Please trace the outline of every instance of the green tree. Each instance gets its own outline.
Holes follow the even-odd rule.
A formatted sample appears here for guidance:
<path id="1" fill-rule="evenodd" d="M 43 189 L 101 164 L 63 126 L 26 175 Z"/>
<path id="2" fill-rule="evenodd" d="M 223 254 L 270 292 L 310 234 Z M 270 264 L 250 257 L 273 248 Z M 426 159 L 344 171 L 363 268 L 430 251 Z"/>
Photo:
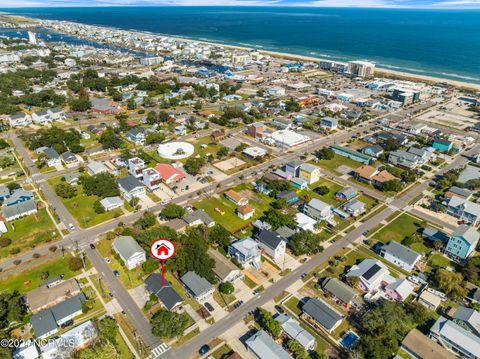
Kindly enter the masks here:
<path id="1" fill-rule="evenodd" d="M 117 322 L 115 319 L 109 316 L 107 316 L 102 319 L 96 322 L 96 326 L 98 331 L 101 338 L 110 342 L 115 346 L 117 345 L 117 337 L 119 330 Z"/>
<path id="2" fill-rule="evenodd" d="M 455 300 L 465 297 L 467 293 L 467 290 L 464 284 L 464 279 L 462 274 L 458 272 L 454 273 L 449 271 L 445 269 L 438 269 L 435 274 L 435 282 L 440 290 L 444 292 L 447 296 Z"/>
<path id="3" fill-rule="evenodd" d="M 219 289 L 220 293 L 228 295 L 233 293 L 234 291 L 234 285 L 230 282 L 224 282 L 219 285 Z"/>
<path id="4" fill-rule="evenodd" d="M 106 149 L 119 149 L 124 148 L 125 144 L 122 139 L 118 136 L 112 128 L 107 128 L 101 135 L 98 141 L 101 143 L 103 148 Z"/>
<path id="5" fill-rule="evenodd" d="M 10 292 L 4 291 L 0 294 L 0 329 L 5 329 L 9 327 L 12 323 L 17 323 L 22 322 L 23 318 L 27 312 L 27 308 L 25 299 L 22 294 L 17 291 Z"/>
<path id="6" fill-rule="evenodd" d="M 68 262 L 69 269 L 74 272 L 78 271 L 83 268 L 83 262 L 81 258 L 76 256 L 77 257 L 71 257 Z"/>
<path id="7" fill-rule="evenodd" d="M 208 234 L 208 238 L 210 243 L 215 243 L 219 245 L 220 247 L 225 248 L 230 244 L 230 240 L 231 236 L 229 232 L 222 226 L 218 224 L 217 224 L 212 228 L 211 228 Z"/>
<path id="8" fill-rule="evenodd" d="M 94 195 L 102 198 L 107 197 L 118 196 L 120 193 L 117 183 L 114 176 L 109 173 L 100 173 L 93 176 L 89 176 L 85 175 L 81 177 L 81 184 L 86 195 Z"/>
<path id="9" fill-rule="evenodd" d="M 95 213 L 100 214 L 105 213 L 106 210 L 105 209 L 101 203 L 102 202 L 98 199 L 94 202 L 93 206 L 93 210 L 94 208 Z"/>
<path id="10" fill-rule="evenodd" d="M 320 160 L 330 160 L 334 158 L 335 154 L 335 153 L 331 148 L 325 147 L 323 148 L 318 150 L 314 152 L 314 155 Z"/>
<path id="11" fill-rule="evenodd" d="M 294 228 L 296 227 L 296 223 L 292 216 L 283 213 L 273 208 L 270 208 L 265 212 L 263 218 L 262 216 L 262 220 L 270 224 L 274 230 L 279 228 L 280 227 L 285 226 L 290 228 Z"/>
<path id="12" fill-rule="evenodd" d="M 55 193 L 62 198 L 71 198 L 77 195 L 77 189 L 73 186 L 65 182 L 59 182 L 55 187 Z"/>
<path id="13" fill-rule="evenodd" d="M 228 148 L 224 146 L 221 146 L 217 152 L 217 158 L 219 158 L 219 159 L 223 158 L 227 156 L 229 152 Z"/>
<path id="14" fill-rule="evenodd" d="M 324 248 L 321 246 L 322 239 L 321 235 L 314 233 L 310 231 L 301 231 L 296 233 L 291 237 L 289 241 L 289 245 L 293 253 L 298 256 L 306 254 L 309 255 L 313 255 L 322 252 Z"/>
<path id="15" fill-rule="evenodd" d="M 189 321 L 188 315 L 184 313 L 180 314 L 173 312 L 167 310 L 161 309 L 153 315 L 150 321 L 152 325 L 152 333 L 156 336 L 167 339 L 172 339 L 183 335 L 185 329 L 187 328 Z"/>
<path id="16" fill-rule="evenodd" d="M 205 164 L 205 159 L 202 157 L 197 158 L 193 157 L 189 157 L 185 163 L 184 167 L 187 173 L 193 176 L 195 176 L 199 173 L 201 169 Z"/>
<path id="17" fill-rule="evenodd" d="M 153 226 L 156 222 L 156 216 L 152 212 L 146 211 L 135 223 L 135 225 L 140 227 L 142 229 L 146 229 Z"/>
<path id="18" fill-rule="evenodd" d="M 308 353 L 305 349 L 298 341 L 294 339 L 290 339 L 287 343 L 287 348 L 292 354 L 295 359 L 305 359 L 308 357 Z"/>
<path id="19" fill-rule="evenodd" d="M 272 313 L 262 308 L 259 308 L 257 322 L 258 320 L 259 325 L 268 333 L 274 337 L 278 337 L 281 333 L 282 329 L 280 322 L 274 319 Z"/>
<path id="20" fill-rule="evenodd" d="M 168 219 L 181 218 L 185 213 L 185 209 L 182 207 L 174 203 L 167 203 L 169 204 L 165 205 L 160 214 L 161 219 Z"/>
<path id="21" fill-rule="evenodd" d="M 19 184 L 15 182 L 11 182 L 7 184 L 7 188 L 11 194 L 12 193 L 17 189 L 20 189 L 21 188 L 20 184 Z"/>
<path id="22" fill-rule="evenodd" d="M 85 97 L 81 97 L 77 99 L 72 99 L 69 101 L 69 105 L 71 110 L 77 112 L 84 112 L 89 110 L 92 106 L 92 105 L 89 99 Z"/>

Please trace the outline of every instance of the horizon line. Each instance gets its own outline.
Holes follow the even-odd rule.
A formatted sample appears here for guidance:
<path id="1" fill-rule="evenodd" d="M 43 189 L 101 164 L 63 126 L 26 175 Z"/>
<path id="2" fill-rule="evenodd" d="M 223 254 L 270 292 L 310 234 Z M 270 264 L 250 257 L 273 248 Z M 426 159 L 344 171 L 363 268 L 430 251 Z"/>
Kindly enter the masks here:
<path id="1" fill-rule="evenodd" d="M 176 7 L 185 8 L 203 8 L 218 7 L 241 8 L 259 8 L 263 7 L 290 8 L 335 9 L 378 9 L 401 10 L 454 10 L 458 11 L 467 10 L 480 10 L 480 6 L 468 7 L 461 7 L 457 6 L 453 7 L 427 6 L 355 6 L 336 6 L 322 5 L 300 4 L 294 4 L 290 5 L 286 4 L 262 4 L 238 5 L 234 4 L 220 5 L 216 4 L 208 5 L 181 5 L 177 4 L 173 5 L 165 4 L 148 5 L 136 4 L 124 4 L 118 5 L 102 4 L 85 5 L 57 5 L 52 7 L 47 5 L 23 6 L 0 7 L 0 15 L 2 14 L 1 10 L 30 9 L 43 9 L 48 8 L 52 9 L 67 8 L 130 8 L 134 7 L 141 8 L 172 8 Z"/>

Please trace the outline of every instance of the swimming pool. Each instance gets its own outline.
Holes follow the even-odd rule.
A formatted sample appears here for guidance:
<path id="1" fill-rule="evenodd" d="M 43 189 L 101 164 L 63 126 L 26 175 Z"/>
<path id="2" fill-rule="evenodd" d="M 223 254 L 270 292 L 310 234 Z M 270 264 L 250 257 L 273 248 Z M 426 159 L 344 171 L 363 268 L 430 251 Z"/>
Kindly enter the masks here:
<path id="1" fill-rule="evenodd" d="M 355 345 L 359 339 L 359 338 L 354 332 L 350 331 L 341 339 L 340 343 L 341 345 L 348 349 L 352 349 Z"/>

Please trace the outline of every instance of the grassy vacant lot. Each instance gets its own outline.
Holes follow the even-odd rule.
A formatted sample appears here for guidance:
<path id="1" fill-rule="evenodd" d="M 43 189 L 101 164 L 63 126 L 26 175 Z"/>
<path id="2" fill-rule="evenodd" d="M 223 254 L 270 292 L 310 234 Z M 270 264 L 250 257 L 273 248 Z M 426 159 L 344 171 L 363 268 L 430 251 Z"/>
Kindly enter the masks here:
<path id="1" fill-rule="evenodd" d="M 439 267 L 443 268 L 452 267 L 454 266 L 454 263 L 440 253 L 435 253 L 429 258 L 428 263 L 430 266 L 435 267 Z"/>
<path id="2" fill-rule="evenodd" d="M 302 313 L 302 309 L 303 305 L 298 298 L 294 297 L 292 297 L 284 303 L 285 308 L 286 307 L 292 312 L 298 316 Z"/>
<path id="3" fill-rule="evenodd" d="M 85 228 L 91 227 L 109 220 L 115 218 L 115 216 L 123 214 L 120 208 L 115 210 L 99 214 L 95 213 L 93 206 L 98 197 L 96 196 L 88 196 L 83 193 L 83 189 L 81 185 L 76 186 L 77 194 L 75 197 L 67 199 L 60 198 L 67 209 L 79 223 L 80 227 Z M 61 182 L 61 176 L 47 180 L 54 189 L 55 185 Z"/>
<path id="4" fill-rule="evenodd" d="M 362 164 L 349 158 L 345 157 L 335 154 L 334 158 L 330 160 L 320 160 L 317 162 L 313 162 L 313 164 L 315 164 L 321 167 L 330 172 L 338 175 L 342 175 L 342 173 L 338 171 L 338 167 L 342 166 L 346 166 L 351 168 L 354 169 L 360 167 Z"/>
<path id="5" fill-rule="evenodd" d="M 330 265 L 325 269 L 326 275 L 338 278 L 345 272 L 346 268 L 350 267 L 357 263 L 366 258 L 365 255 L 355 250 L 350 252 L 346 255 L 345 255 L 343 260 L 336 261 L 335 265 Z"/>
<path id="6" fill-rule="evenodd" d="M 17 248 L 21 250 L 34 247 L 37 245 L 46 241 L 57 239 L 59 235 L 54 224 L 45 209 L 40 209 L 36 214 L 21 218 L 11 222 L 6 222 L 8 232 L 2 235 L 11 239 L 12 243 L 8 246 L 4 248 L 0 248 L 0 257 L 7 257 L 13 248 Z"/>
<path id="7" fill-rule="evenodd" d="M 42 273 L 47 272 L 50 278 L 61 274 L 65 275 L 64 279 L 68 279 L 80 273 L 78 272 L 72 272 L 68 267 L 68 261 L 71 257 L 71 255 L 66 255 L 65 258 L 54 259 L 43 264 L 23 272 L 19 272 L 0 280 L 0 286 L 1 290 L 10 291 L 17 290 L 23 293 L 27 292 L 38 287 L 40 283 L 44 281 L 41 277 Z"/>
<path id="8" fill-rule="evenodd" d="M 394 240 L 401 243 L 403 239 L 412 235 L 422 226 L 422 220 L 404 213 L 388 224 L 374 235 L 373 237 L 383 243 L 386 243 L 392 240 Z"/>
<path id="9" fill-rule="evenodd" d="M 196 153 L 200 153 L 204 155 L 209 154 L 210 154 L 215 158 L 218 151 L 222 146 L 222 145 L 213 141 L 212 140 L 210 136 L 205 136 L 191 141 L 194 146 L 195 150 Z M 204 146 L 202 149 L 202 145 Z"/>
<path id="10" fill-rule="evenodd" d="M 335 207 L 339 206 L 341 202 L 339 202 L 334 198 L 336 193 L 344 187 L 327 179 L 323 178 L 313 185 L 311 190 L 302 190 L 300 193 L 301 199 L 308 200 L 312 198 L 316 198 L 321 200 Z M 326 195 L 320 195 L 313 190 L 318 187 L 322 187 L 323 186 L 328 187 L 329 191 Z"/>
<path id="11" fill-rule="evenodd" d="M 218 223 L 225 227 L 229 231 L 234 234 L 254 220 L 262 216 L 264 212 L 269 208 L 269 203 L 272 201 L 270 197 L 249 191 L 248 192 L 249 204 L 255 208 L 254 216 L 249 220 L 243 220 L 237 216 L 236 212 L 237 206 L 232 202 L 226 199 L 222 194 L 218 196 L 208 198 L 200 202 L 194 204 L 195 208 L 203 209 Z M 215 210 L 217 208 L 225 213 L 222 214 Z"/>

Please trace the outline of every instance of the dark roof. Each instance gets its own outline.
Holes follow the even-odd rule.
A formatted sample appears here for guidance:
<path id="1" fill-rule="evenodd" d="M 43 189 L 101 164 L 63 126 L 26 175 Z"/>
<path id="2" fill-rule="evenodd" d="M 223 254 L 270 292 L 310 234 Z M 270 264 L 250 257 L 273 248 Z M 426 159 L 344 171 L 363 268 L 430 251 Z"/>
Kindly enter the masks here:
<path id="1" fill-rule="evenodd" d="M 303 311 L 315 320 L 329 331 L 335 327 L 339 321 L 343 319 L 343 316 L 323 301 L 317 298 L 312 298 L 307 301 L 303 307 Z"/>
<path id="2" fill-rule="evenodd" d="M 129 192 L 133 190 L 138 187 L 143 187 L 143 185 L 138 179 L 131 175 L 127 176 L 118 180 L 118 184 L 125 190 Z"/>
<path id="3" fill-rule="evenodd" d="M 278 234 L 278 233 L 267 230 L 262 230 L 257 234 L 255 239 L 268 247 L 273 249 L 277 248 L 279 244 L 283 241 L 285 241 L 285 238 L 284 238 Z"/>
<path id="4" fill-rule="evenodd" d="M 322 289 L 330 293 L 337 298 L 343 302 L 347 304 L 354 300 L 358 295 L 356 291 L 348 285 L 335 278 L 326 278 L 322 283 Z"/>
<path id="5" fill-rule="evenodd" d="M 81 310 L 82 310 L 82 304 L 86 299 L 84 294 L 81 293 L 64 301 L 56 305 L 50 309 L 53 315 L 57 322 L 58 322 L 72 314 Z"/>
<path id="6" fill-rule="evenodd" d="M 279 193 L 276 196 L 277 199 L 283 198 L 284 199 L 288 202 L 298 198 L 298 194 L 293 191 L 283 191 Z"/>
<path id="7" fill-rule="evenodd" d="M 182 298 L 175 290 L 166 279 L 164 283 L 164 286 L 162 286 L 162 278 L 161 274 L 157 273 L 152 273 L 145 281 L 146 288 L 150 293 L 154 293 L 163 304 L 168 310 L 172 310 L 178 304 L 183 302 Z"/>
<path id="8" fill-rule="evenodd" d="M 363 275 L 363 277 L 367 280 L 371 279 L 381 268 L 378 264 L 375 264 L 367 270 Z"/>

